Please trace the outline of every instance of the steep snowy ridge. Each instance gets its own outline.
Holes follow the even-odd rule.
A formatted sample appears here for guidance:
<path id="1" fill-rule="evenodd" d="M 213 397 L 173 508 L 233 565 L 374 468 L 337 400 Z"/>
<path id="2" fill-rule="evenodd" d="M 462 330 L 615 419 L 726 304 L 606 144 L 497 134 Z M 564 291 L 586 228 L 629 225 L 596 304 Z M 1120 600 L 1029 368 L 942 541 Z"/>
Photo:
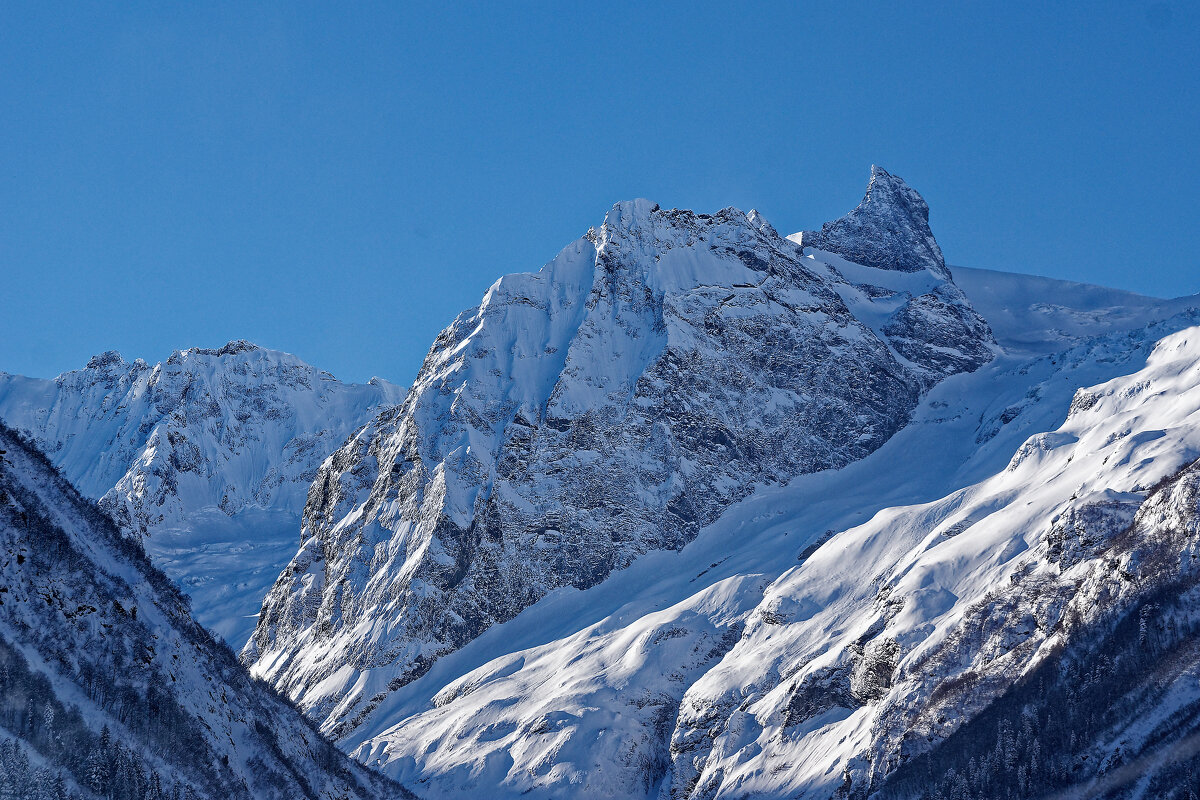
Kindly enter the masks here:
<path id="1" fill-rule="evenodd" d="M 901 767 L 884 780 L 881 794 L 888 798 L 1039 796 L 1129 798 L 1186 798 L 1194 795 L 1200 756 L 1200 619 L 1197 614 L 1200 575 L 1196 568 L 1200 531 L 1200 462 L 1194 462 L 1145 491 L 1146 499 L 1114 497 L 1067 511 L 1053 526 L 1046 555 L 1061 568 L 1060 576 L 1018 577 L 1007 597 L 994 596 L 974 612 L 990 644 L 1011 645 L 1019 658 L 1047 637 L 1040 627 L 1052 621 L 1050 647 L 1043 644 L 1015 681 L 1010 674 L 967 671 L 940 683 L 938 706 L 961 701 L 962 694 L 994 697 L 998 686 L 1006 687 L 982 712 L 930 747 L 900 742 Z"/>
<path id="2" fill-rule="evenodd" d="M 145 536 L 150 556 L 193 596 L 200 619 L 239 646 L 247 639 L 263 595 L 295 550 L 299 514 L 320 462 L 380 409 L 400 402 L 404 390 L 377 379 L 366 385 L 345 384 L 290 355 L 238 341 L 217 349 L 193 348 L 174 352 L 166 361 L 152 366 L 141 360 L 128 363 L 113 351 L 94 357 L 85 368 L 48 381 L 0 373 L 0 419 L 31 436 L 84 494 L 98 500 L 126 531 Z"/>
<path id="3" fill-rule="evenodd" d="M 306 504 L 302 550 L 271 591 L 246 654 L 255 669 L 340 735 L 350 735 L 376 705 L 446 655 L 560 587 L 588 588 L 653 550 L 682 548 L 727 508 L 760 487 L 852 463 L 875 450 L 906 425 L 923 392 L 949 375 L 975 370 L 995 355 L 990 329 L 936 264 L 921 272 L 855 265 L 781 238 L 758 214 L 729 209 L 710 215 L 663 209 L 641 200 L 615 205 L 599 230 L 590 231 L 537 273 L 504 277 L 438 337 L 404 405 L 377 418 L 324 465 Z M 925 219 L 919 195 L 904 186 L 877 201 L 905 205 L 894 214 Z"/>
<path id="4" fill-rule="evenodd" d="M 292 708 L 248 675 L 232 653 L 190 618 L 185 598 L 148 562 L 138 543 L 119 532 L 110 519 L 60 477 L 44 456 L 7 427 L 0 424 L 0 738 L 7 769 L 0 779 L 6 797 L 51 797 L 56 784 L 80 797 L 165 799 L 181 797 L 291 800 L 295 798 L 397 798 L 411 795 L 341 755 Z"/>
<path id="5" fill-rule="evenodd" d="M 949 734 L 1072 634 L 1060 625 L 1072 604 L 1093 616 L 1111 606 L 1077 594 L 1079 581 L 1121 582 L 1121 577 L 1075 527 L 1090 527 L 1097 538 L 1124 530 L 1150 487 L 1200 456 L 1200 330 L 1192 328 L 1162 340 L 1143 371 L 1078 393 L 1067 422 L 1056 431 L 1031 437 L 997 476 L 931 504 L 883 511 L 872 521 L 835 537 L 768 590 L 760 609 L 773 614 L 774 625 L 758 626 L 688 693 L 673 741 L 678 752 L 671 787 L 673 797 L 703 796 L 709 788 L 734 782 L 748 790 L 792 792 L 818 798 L 844 783 L 863 792 L 910 756 Z M 741 707 L 743 715 L 712 724 L 713 709 Z M 748 761 L 746 748 L 756 741 L 761 749 Z"/>

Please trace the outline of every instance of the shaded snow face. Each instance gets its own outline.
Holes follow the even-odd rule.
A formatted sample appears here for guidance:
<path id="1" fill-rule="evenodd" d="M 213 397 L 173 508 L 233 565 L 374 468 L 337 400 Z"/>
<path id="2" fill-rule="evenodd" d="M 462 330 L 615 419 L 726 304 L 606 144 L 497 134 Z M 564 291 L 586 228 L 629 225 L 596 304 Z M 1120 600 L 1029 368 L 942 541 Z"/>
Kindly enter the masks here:
<path id="1" fill-rule="evenodd" d="M 308 487 L 323 459 L 380 409 L 401 402 L 403 390 L 379 380 L 367 385 L 348 385 L 290 355 L 236 340 L 219 349 L 183 349 L 153 367 L 140 359 L 129 364 L 113 351 L 94 357 L 85 368 L 48 381 L 0 374 L 0 418 L 31 436 L 70 480 L 112 514 L 127 533 L 146 537 L 146 547 L 156 562 L 192 596 L 197 617 L 239 647 L 247 641 L 264 594 L 296 549 L 296 530 Z"/>
<path id="2" fill-rule="evenodd" d="M 924 388 L 948 374 L 975 368 L 992 357 L 990 332 L 952 283 L 929 271 L 917 276 L 806 254 L 758 216 L 729 209 L 707 216 L 637 201 L 614 206 L 600 229 L 575 242 L 538 273 L 506 276 L 438 337 L 404 405 L 374 420 L 324 465 L 308 496 L 302 550 L 269 594 L 246 658 L 338 734 L 348 732 L 389 692 L 424 673 L 434 661 L 560 587 L 589 588 L 650 550 L 679 548 L 755 487 L 845 465 L 875 450 L 906 423 Z"/>

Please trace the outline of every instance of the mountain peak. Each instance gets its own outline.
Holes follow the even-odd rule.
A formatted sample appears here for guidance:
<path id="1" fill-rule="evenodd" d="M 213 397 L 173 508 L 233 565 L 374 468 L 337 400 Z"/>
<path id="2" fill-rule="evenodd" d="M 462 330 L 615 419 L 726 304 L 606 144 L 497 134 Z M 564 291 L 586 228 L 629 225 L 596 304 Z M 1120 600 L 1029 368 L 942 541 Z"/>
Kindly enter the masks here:
<path id="1" fill-rule="evenodd" d="M 991 358 L 989 330 L 952 286 L 930 293 L 926 279 L 899 282 L 923 294 L 859 288 L 781 239 L 760 214 L 728 207 L 710 214 L 634 200 L 612 206 L 601 229 L 565 248 L 537 273 L 505 276 L 438 336 L 403 404 L 376 418 L 323 463 L 306 503 L 303 548 L 271 589 L 244 655 L 260 675 L 303 704 L 340 738 L 359 727 L 387 697 L 496 624 L 507 622 L 555 588 L 593 586 L 650 550 L 678 550 L 756 486 L 842 466 L 875 450 L 907 423 L 924 390 L 948 375 L 974 370 Z M 375 694 L 361 691 L 368 670 L 390 688 Z"/>
<path id="2" fill-rule="evenodd" d="M 751 226 L 763 233 L 773 237 L 778 236 L 776 229 L 772 226 L 770 222 L 755 209 L 751 209 L 746 215 L 747 219 Z"/>
<path id="3" fill-rule="evenodd" d="M 113 366 L 121 366 L 126 363 L 119 352 L 115 350 L 109 350 L 93 356 L 88 362 L 86 366 L 87 369 L 101 370 Z"/>
<path id="4" fill-rule="evenodd" d="M 661 209 L 658 204 L 643 198 L 637 198 L 632 200 L 617 202 L 606 215 L 603 224 L 606 228 L 627 230 L 647 226 L 650 222 L 650 215 Z"/>
<path id="5" fill-rule="evenodd" d="M 861 205 L 873 203 L 906 207 L 914 216 L 928 223 L 929 208 L 924 198 L 901 178 L 890 173 L 880 166 L 873 164 L 867 190 Z"/>
<path id="6" fill-rule="evenodd" d="M 166 363 L 170 365 L 180 364 L 189 357 L 204 356 L 211 356 L 220 357 L 236 355 L 249 352 L 265 352 L 265 349 L 244 339 L 233 340 L 218 348 L 193 347 L 174 351 L 168 359 Z"/>
<path id="7" fill-rule="evenodd" d="M 928 270 L 939 278 L 951 279 L 942 254 L 929 226 L 929 208 L 922 196 L 902 179 L 873 164 L 870 179 L 865 195 L 858 206 L 844 217 L 824 224 L 819 231 L 803 231 L 797 238 L 802 247 L 813 247 L 840 255 L 848 260 L 875 268 L 906 272 Z"/>
<path id="8" fill-rule="evenodd" d="M 230 355 L 244 352 L 261 350 L 262 348 L 255 344 L 244 339 L 237 339 L 229 342 L 215 352 L 218 355 Z"/>

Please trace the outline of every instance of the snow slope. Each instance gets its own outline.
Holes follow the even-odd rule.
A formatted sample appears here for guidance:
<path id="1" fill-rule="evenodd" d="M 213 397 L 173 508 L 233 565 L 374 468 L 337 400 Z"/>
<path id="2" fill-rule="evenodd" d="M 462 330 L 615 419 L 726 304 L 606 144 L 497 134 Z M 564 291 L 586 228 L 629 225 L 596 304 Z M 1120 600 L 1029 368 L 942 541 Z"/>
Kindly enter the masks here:
<path id="1" fill-rule="evenodd" d="M 99 500 L 126 531 L 142 535 L 152 559 L 192 596 L 198 618 L 239 648 L 248 637 L 264 594 L 294 552 L 300 512 L 320 462 L 381 408 L 400 403 L 404 390 L 377 379 L 366 385 L 346 384 L 290 355 L 238 341 L 216 350 L 198 348 L 176 351 L 164 362 L 152 366 L 140 360 L 128 364 L 114 351 L 95 356 L 85 368 L 48 381 L 0 373 L 0 420 L 30 435 L 85 495 Z"/>
<path id="2" fill-rule="evenodd" d="M 842 242 L 831 233 L 819 257 L 807 257 L 756 214 L 727 209 L 708 216 L 635 201 L 614 206 L 601 226 L 568 247 L 538 273 L 506 276 L 438 337 L 404 405 L 377 418 L 323 465 L 306 506 L 302 550 L 271 591 L 246 656 L 255 669 L 333 730 L 348 735 L 378 705 L 445 656 L 559 587 L 591 587 L 654 550 L 681 548 L 730 506 L 762 487 L 853 462 L 875 450 L 907 424 L 923 393 L 946 377 L 977 369 L 995 356 L 991 333 L 952 281 L 939 258 L 918 270 L 855 266 L 835 254 Z M 913 226 L 912 237 L 932 240 L 919 196 L 895 177 L 875 169 L 867 210 L 885 202 L 910 205 L 881 215 Z"/>
<path id="3" fill-rule="evenodd" d="M 409 797 L 408 793 L 339 754 L 299 713 L 246 673 L 232 653 L 189 617 L 186 598 L 147 559 L 138 542 L 119 532 L 110 519 L 62 478 L 43 455 L 6 426 L 0 426 L 0 740 L 19 740 L 21 751 L 43 770 L 29 777 L 40 785 L 13 786 L 20 798 L 50 787 L 57 777 L 80 797 L 178 797 L 263 799 Z"/>
<path id="4" fill-rule="evenodd" d="M 1200 456 L 1200 330 L 1191 328 L 1162 340 L 1142 371 L 1080 392 L 1066 423 L 1055 431 L 1028 438 L 1001 473 L 933 503 L 882 511 L 867 523 L 833 538 L 801 565 L 782 576 L 764 595 L 755 624 L 719 666 L 690 688 L 675 726 L 672 795 L 703 795 L 709 785 L 737 785 L 747 790 L 823 795 L 847 778 L 861 788 L 894 768 L 904 756 L 946 736 L 1070 634 L 1056 630 L 1070 603 L 1082 603 L 1075 582 L 1105 571 L 1090 558 L 1070 566 L 1054 554 L 1071 535 L 1054 527 L 1071 516 L 1098 509 L 1124 520 L 1109 527 L 1121 531 L 1154 484 Z M 714 711 L 740 709 L 713 726 Z"/>

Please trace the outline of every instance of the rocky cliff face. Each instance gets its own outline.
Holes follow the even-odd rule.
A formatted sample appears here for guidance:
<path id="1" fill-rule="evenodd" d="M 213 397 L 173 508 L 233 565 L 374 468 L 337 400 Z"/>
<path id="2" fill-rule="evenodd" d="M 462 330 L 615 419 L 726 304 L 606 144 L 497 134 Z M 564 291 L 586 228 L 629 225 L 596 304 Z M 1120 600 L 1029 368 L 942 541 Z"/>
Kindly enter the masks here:
<path id="1" fill-rule="evenodd" d="M 404 405 L 379 416 L 325 463 L 308 496 L 301 551 L 271 590 L 245 658 L 339 734 L 349 731 L 390 692 L 424 673 L 435 661 L 559 587 L 589 588 L 651 550 L 678 549 L 754 488 L 845 465 L 873 451 L 903 426 L 925 389 L 947 375 L 975 369 L 993 356 L 992 335 L 939 263 L 856 265 L 831 252 L 809 251 L 777 234 L 759 215 L 728 209 L 708 216 L 638 201 L 616 205 L 603 222 L 535 274 L 507 275 L 438 337 Z M 917 194 L 889 175 L 889 193 L 873 189 L 872 210 L 880 219 L 927 220 L 927 210 Z"/>
<path id="2" fill-rule="evenodd" d="M 945 264 L 942 252 L 929 227 L 929 207 L 918 193 L 901 180 L 880 167 L 872 165 L 869 185 L 865 195 L 858 207 L 840 219 L 825 223 L 819 231 L 805 231 L 793 237 L 803 246 L 837 253 L 850 261 L 874 268 L 910 272 L 928 270 L 939 278 L 950 280 L 950 273 Z"/>

